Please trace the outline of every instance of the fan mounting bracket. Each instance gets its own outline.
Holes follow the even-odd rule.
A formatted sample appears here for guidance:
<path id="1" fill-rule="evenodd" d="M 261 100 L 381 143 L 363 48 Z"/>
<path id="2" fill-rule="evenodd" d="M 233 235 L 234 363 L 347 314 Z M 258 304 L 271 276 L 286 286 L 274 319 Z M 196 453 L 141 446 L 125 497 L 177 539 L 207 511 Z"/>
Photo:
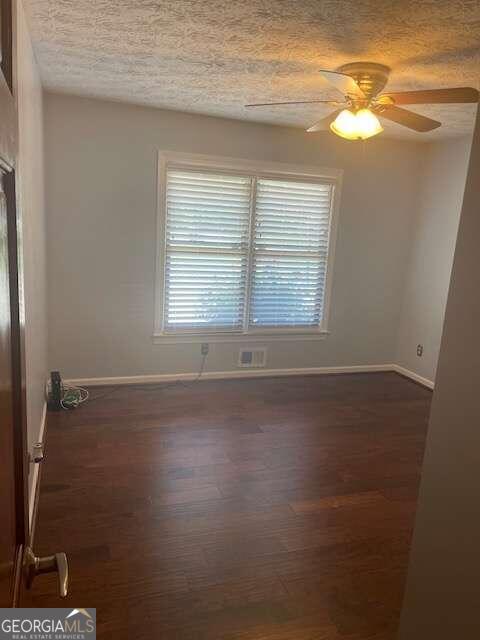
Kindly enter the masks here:
<path id="1" fill-rule="evenodd" d="M 390 67 L 381 64 L 370 62 L 353 62 L 341 66 L 336 70 L 353 78 L 369 101 L 383 90 L 388 80 L 390 72 Z"/>

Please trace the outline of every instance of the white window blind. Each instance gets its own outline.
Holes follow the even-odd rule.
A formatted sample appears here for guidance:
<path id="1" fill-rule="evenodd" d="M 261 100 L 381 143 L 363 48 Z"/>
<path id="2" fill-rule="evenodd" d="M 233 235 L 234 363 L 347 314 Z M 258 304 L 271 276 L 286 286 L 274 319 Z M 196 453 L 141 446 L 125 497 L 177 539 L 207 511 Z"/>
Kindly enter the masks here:
<path id="1" fill-rule="evenodd" d="M 246 177 L 188 171 L 168 170 L 166 196 L 167 204 L 165 288 L 165 329 L 190 331 L 199 329 L 212 331 L 239 330 L 243 327 L 248 233 L 249 228 L 251 179 Z"/>
<path id="2" fill-rule="evenodd" d="M 249 332 L 264 330 L 317 329 L 323 321 L 333 193 L 332 181 L 303 181 L 291 179 L 275 179 L 254 175 L 236 175 L 219 171 L 166 168 L 166 234 L 163 309 L 163 329 L 164 333 Z"/>
<path id="3" fill-rule="evenodd" d="M 327 263 L 332 186 L 328 184 L 310 184 L 299 182 L 258 179 L 256 191 L 255 224 L 250 313 L 250 325 L 266 327 L 318 327 L 322 317 Z"/>

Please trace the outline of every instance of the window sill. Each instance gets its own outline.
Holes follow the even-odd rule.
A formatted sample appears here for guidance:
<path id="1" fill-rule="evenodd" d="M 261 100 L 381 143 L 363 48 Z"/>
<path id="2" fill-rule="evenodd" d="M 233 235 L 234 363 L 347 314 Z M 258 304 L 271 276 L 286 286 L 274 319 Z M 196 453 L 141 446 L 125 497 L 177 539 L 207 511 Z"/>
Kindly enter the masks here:
<path id="1" fill-rule="evenodd" d="M 326 330 L 317 330 L 308 332 L 300 332 L 278 331 L 276 332 L 262 331 L 246 333 L 214 333 L 192 334 L 154 334 L 153 339 L 153 344 L 199 344 L 203 342 L 214 343 L 240 343 L 273 342 L 308 341 L 314 341 L 323 340 L 327 338 L 330 332 Z"/>

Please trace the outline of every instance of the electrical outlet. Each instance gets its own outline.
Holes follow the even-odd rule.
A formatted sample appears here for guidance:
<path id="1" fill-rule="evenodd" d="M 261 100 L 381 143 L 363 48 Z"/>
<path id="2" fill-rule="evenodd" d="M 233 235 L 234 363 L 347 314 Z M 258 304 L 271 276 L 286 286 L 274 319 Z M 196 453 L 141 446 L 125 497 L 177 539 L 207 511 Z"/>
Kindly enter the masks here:
<path id="1" fill-rule="evenodd" d="M 422 357 L 423 353 L 423 345 L 419 344 L 418 346 L 417 344 L 417 355 L 418 357 Z"/>
<path id="2" fill-rule="evenodd" d="M 209 343 L 201 343 L 201 355 L 207 355 L 209 352 Z"/>

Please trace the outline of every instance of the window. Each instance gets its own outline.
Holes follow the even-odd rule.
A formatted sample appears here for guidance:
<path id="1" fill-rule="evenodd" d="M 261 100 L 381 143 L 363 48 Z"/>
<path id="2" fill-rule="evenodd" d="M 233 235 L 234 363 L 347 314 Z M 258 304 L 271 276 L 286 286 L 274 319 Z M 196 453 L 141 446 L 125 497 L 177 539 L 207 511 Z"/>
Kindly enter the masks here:
<path id="1" fill-rule="evenodd" d="M 226 333 L 244 334 L 265 333 L 318 333 L 326 330 L 329 282 L 331 268 L 334 198 L 337 182 L 336 177 L 259 171 L 253 172 L 244 167 L 179 163 L 163 161 L 160 176 L 161 241 L 165 244 L 159 256 L 163 286 L 158 297 L 158 332 L 162 335 Z"/>

